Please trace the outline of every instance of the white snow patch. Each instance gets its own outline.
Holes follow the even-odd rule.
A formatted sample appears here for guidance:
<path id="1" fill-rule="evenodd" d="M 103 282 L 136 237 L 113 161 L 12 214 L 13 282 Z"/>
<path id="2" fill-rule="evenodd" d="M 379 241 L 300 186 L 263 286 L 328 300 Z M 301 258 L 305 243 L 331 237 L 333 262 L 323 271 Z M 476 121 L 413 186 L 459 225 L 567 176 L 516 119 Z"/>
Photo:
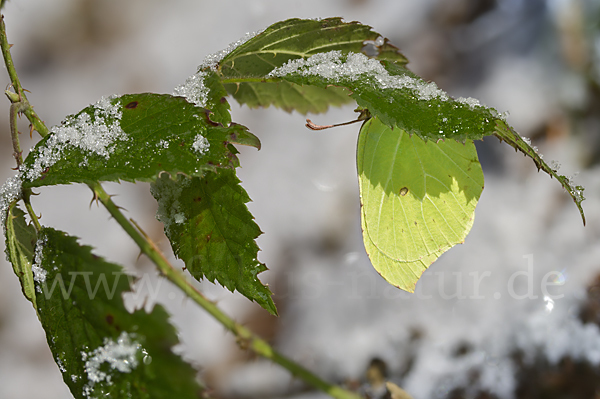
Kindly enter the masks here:
<path id="1" fill-rule="evenodd" d="M 123 373 L 129 373 L 138 366 L 138 354 L 142 348 L 140 344 L 132 338 L 136 338 L 126 332 L 122 332 L 117 341 L 107 338 L 104 339 L 104 344 L 91 352 L 81 351 L 82 360 L 85 361 L 85 370 L 89 382 L 84 388 L 84 396 L 88 397 L 92 394 L 94 385 L 100 382 L 105 382 L 109 385 L 112 383 L 110 372 L 117 371 Z M 109 364 L 111 371 L 107 372 L 100 370 L 101 366 L 105 363 Z"/>
<path id="2" fill-rule="evenodd" d="M 192 146 L 195 151 L 200 153 L 200 155 L 205 155 L 209 148 L 210 148 L 210 144 L 207 139 L 203 136 L 199 134 L 198 134 L 195 138 L 193 143 Z"/>
<path id="3" fill-rule="evenodd" d="M 188 102 L 195 104 L 200 107 L 205 108 L 207 104 L 208 100 L 209 89 L 205 86 L 204 82 L 207 72 L 199 71 L 187 78 L 184 84 L 176 87 L 172 95 L 185 97 Z"/>
<path id="4" fill-rule="evenodd" d="M 178 213 L 174 215 L 174 222 L 178 224 L 180 224 L 184 223 L 186 219 L 184 214 L 182 213 Z"/>
<path id="5" fill-rule="evenodd" d="M 243 37 L 236 41 L 229 44 L 227 48 L 211 55 L 208 55 L 199 66 L 198 69 L 200 71 L 209 68 L 216 72 L 219 63 L 229 54 L 237 48 L 251 39 L 263 32 L 264 30 L 259 31 L 246 33 Z"/>
<path id="6" fill-rule="evenodd" d="M 45 284 L 47 276 L 47 271 L 42 267 L 43 255 L 43 249 L 47 242 L 47 237 L 40 237 L 36 243 L 34 257 L 34 264 L 32 265 L 32 269 L 36 290 L 38 293 L 42 293 L 41 284 Z"/>
<path id="7" fill-rule="evenodd" d="M 391 76 L 379 61 L 368 57 L 361 53 L 349 53 L 345 56 L 339 51 L 331 51 L 324 53 L 318 53 L 306 59 L 299 59 L 291 60 L 281 67 L 276 68 L 266 76 L 271 77 L 281 77 L 291 74 L 298 74 L 302 76 L 320 76 L 330 81 L 333 85 L 343 79 L 353 81 L 360 79 L 368 78 L 381 89 L 410 89 L 418 99 L 423 100 L 437 99 L 443 101 L 448 101 L 449 97 L 443 90 L 439 89 L 435 83 L 428 83 L 410 76 Z"/>
<path id="8" fill-rule="evenodd" d="M 51 135 L 46 142 L 45 147 L 41 148 L 32 166 L 28 168 L 22 166 L 20 170 L 22 178 L 32 181 L 42 176 L 43 172 L 61 159 L 65 150 L 71 146 L 76 147 L 85 152 L 96 154 L 108 158 L 114 150 L 114 143 L 118 140 L 124 141 L 130 139 L 120 127 L 120 120 L 122 115 L 120 102 L 111 103 L 116 96 L 111 96 L 107 98 L 103 97 L 96 103 L 92 105 L 94 112 L 93 117 L 84 112 L 76 116 L 68 116 L 60 126 L 55 126 L 50 130 Z"/>
<path id="9" fill-rule="evenodd" d="M 20 198 L 21 194 L 22 187 L 22 183 L 19 175 L 17 175 L 7 179 L 0 189 L 0 217 L 4 232 L 7 232 L 4 228 L 8 210 L 11 203 L 16 200 Z"/>

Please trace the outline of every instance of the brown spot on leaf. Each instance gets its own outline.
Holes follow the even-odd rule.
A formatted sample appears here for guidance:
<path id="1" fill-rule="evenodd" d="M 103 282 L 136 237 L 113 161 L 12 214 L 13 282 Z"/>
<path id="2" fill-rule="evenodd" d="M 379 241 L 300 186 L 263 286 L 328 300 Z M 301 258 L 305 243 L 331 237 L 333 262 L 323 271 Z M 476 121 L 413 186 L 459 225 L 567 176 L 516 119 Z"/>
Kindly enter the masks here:
<path id="1" fill-rule="evenodd" d="M 211 110 L 205 109 L 205 113 L 204 113 L 207 123 L 213 126 L 222 126 L 222 124 L 218 123 L 215 122 L 210 119 L 210 114 L 213 112 L 209 111 Z"/>
<path id="2" fill-rule="evenodd" d="M 137 101 L 133 101 L 129 103 L 124 107 L 128 109 L 133 109 L 137 108 L 138 104 L 138 102 Z"/>
<path id="3" fill-rule="evenodd" d="M 112 325 L 114 321 L 114 319 L 113 315 L 109 314 L 106 316 L 106 320 L 109 325 Z"/>
<path id="4" fill-rule="evenodd" d="M 201 202 L 201 197 L 197 197 L 192 200 L 195 202 Z"/>

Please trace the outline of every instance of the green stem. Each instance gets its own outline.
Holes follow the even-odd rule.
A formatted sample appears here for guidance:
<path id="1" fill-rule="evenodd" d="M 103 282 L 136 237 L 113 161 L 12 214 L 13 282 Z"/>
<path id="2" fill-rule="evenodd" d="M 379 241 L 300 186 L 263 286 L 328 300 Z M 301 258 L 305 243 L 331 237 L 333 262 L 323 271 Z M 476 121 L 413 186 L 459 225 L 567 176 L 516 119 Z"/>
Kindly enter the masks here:
<path id="1" fill-rule="evenodd" d="M 150 239 L 139 231 L 132 222 L 125 217 L 99 183 L 87 183 L 96 196 L 114 218 L 135 242 L 146 256 L 155 264 L 165 277 L 177 286 L 188 296 L 211 315 L 238 338 L 238 344 L 243 348 L 247 348 L 259 355 L 269 359 L 287 369 L 290 373 L 316 388 L 320 389 L 336 399 L 361 399 L 358 395 L 323 380 L 302 366 L 281 354 L 273 348 L 264 340 L 258 337 L 245 327 L 229 317 L 214 303 L 209 300 L 190 283 L 187 278 L 167 261 L 162 253 Z"/>
<path id="2" fill-rule="evenodd" d="M 21 103 L 19 111 L 25 115 L 35 130 L 44 138 L 49 132 L 45 125 L 35 112 L 29 103 L 19 79 L 14 65 L 10 51 L 11 46 L 8 42 L 3 14 L 0 18 L 0 46 L 6 67 L 13 87 L 18 97 L 8 95 L 12 103 Z"/>

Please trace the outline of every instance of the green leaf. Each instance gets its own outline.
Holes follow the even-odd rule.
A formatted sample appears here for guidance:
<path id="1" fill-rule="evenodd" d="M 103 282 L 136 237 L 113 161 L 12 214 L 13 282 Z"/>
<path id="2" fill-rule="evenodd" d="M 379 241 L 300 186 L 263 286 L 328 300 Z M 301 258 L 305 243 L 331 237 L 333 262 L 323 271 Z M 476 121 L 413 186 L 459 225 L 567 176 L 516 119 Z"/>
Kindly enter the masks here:
<path id="1" fill-rule="evenodd" d="M 279 82 L 255 82 L 235 83 L 225 84 L 227 90 L 240 104 L 244 104 L 251 108 L 268 107 L 271 105 L 289 112 L 294 110 L 304 115 L 309 112 L 314 113 L 322 113 L 327 111 L 330 106 L 340 106 L 353 101 L 349 94 L 345 89 L 336 87 L 330 87 L 325 90 L 319 87 L 313 86 L 303 86 L 290 83 L 285 81 Z"/>
<path id="2" fill-rule="evenodd" d="M 25 296 L 33 305 L 36 309 L 36 303 L 34 283 L 32 268 L 33 258 L 33 250 L 38 237 L 34 226 L 26 222 L 24 212 L 16 206 L 16 201 L 9 206 L 8 215 L 6 222 L 6 232 L 5 237 L 7 258 L 11 262 L 14 271 L 20 281 L 22 290 Z"/>
<path id="3" fill-rule="evenodd" d="M 533 160 L 538 169 L 542 170 L 558 180 L 574 201 L 580 213 L 584 226 L 586 222 L 584 212 L 582 206 L 582 201 L 586 199 L 583 194 L 585 188 L 579 185 L 574 185 L 571 179 L 563 175 L 558 174 L 558 170 L 548 165 L 530 144 L 530 143 L 513 130 L 509 125 L 502 121 L 498 121 L 494 135 L 503 141 L 520 151 Z"/>
<path id="4" fill-rule="evenodd" d="M 410 292 L 414 292 L 414 287 L 424 270 L 444 252 L 455 245 L 463 242 L 473 223 L 475 207 L 483 189 L 483 175 L 473 141 L 467 140 L 464 144 L 451 140 L 436 142 L 426 142 L 415 135 L 410 136 L 403 130 L 398 128 L 392 129 L 375 117 L 363 123 L 359 137 L 357 161 L 361 202 L 361 220 L 365 248 L 376 270 L 390 283 Z"/>
<path id="5" fill-rule="evenodd" d="M 54 127 L 49 135 L 37 144 L 26 159 L 21 171 L 24 187 L 28 187 L 94 181 L 153 181 L 163 171 L 173 174 L 182 173 L 193 176 L 200 176 L 207 171 L 222 167 L 230 168 L 238 165 L 235 148 L 231 144 L 241 144 L 259 147 L 261 142 L 241 125 L 223 126 L 209 119 L 209 111 L 189 103 L 184 98 L 146 93 L 106 99 L 86 108 L 76 115 L 67 117 L 61 126 Z M 219 119 L 225 120 L 224 112 L 219 110 Z"/>
<path id="6" fill-rule="evenodd" d="M 302 87 L 291 83 L 279 84 L 265 82 L 266 75 L 274 69 L 283 65 L 290 60 L 309 57 L 314 54 L 334 50 L 344 53 L 353 52 L 367 52 L 366 42 L 372 42 L 371 50 L 378 59 L 384 59 L 403 65 L 408 61 L 399 51 L 370 27 L 356 22 L 345 22 L 340 18 L 330 18 L 321 20 L 311 20 L 291 19 L 274 24 L 261 33 L 237 47 L 215 65 L 204 64 L 205 68 L 211 67 L 219 73 L 228 91 L 240 103 L 252 107 L 273 105 L 287 111 L 296 110 L 303 114 L 325 112 L 330 104 L 336 106 L 349 102 L 345 90 L 314 86 Z"/>
<path id="7" fill-rule="evenodd" d="M 205 278 L 211 281 L 217 281 L 231 291 L 236 290 L 251 300 L 255 301 L 272 314 L 276 315 L 276 309 L 271 297 L 271 291 L 258 280 L 258 274 L 267 269 L 257 258 L 259 249 L 255 240 L 261 233 L 246 205 L 250 199 L 237 178 L 234 170 L 222 169 L 217 173 L 207 173 L 202 178 L 178 176 L 174 180 L 163 174 L 151 187 L 151 192 L 160 205 L 156 216 L 164 224 L 165 232 L 171 243 L 175 255 L 184 261 L 188 271 L 197 279 Z"/>
<path id="8" fill-rule="evenodd" d="M 347 53 L 363 51 L 366 41 L 375 41 L 382 35 L 373 31 L 371 27 L 357 22 L 345 22 L 340 18 L 330 18 L 319 20 L 313 20 L 291 19 L 273 24 L 264 31 L 237 47 L 219 62 L 217 68 L 224 79 L 256 77 L 263 78 L 274 68 L 281 66 L 290 60 L 300 58 L 307 58 L 314 54 L 337 50 Z M 402 65 L 408 61 L 397 49 L 386 42 L 382 49 L 382 56 L 386 59 L 393 59 Z"/>
<path id="9" fill-rule="evenodd" d="M 44 228 L 40 233 L 36 249 L 36 279 L 38 313 L 46 334 L 48 343 L 65 381 L 75 398 L 105 397 L 120 398 L 168 399 L 175 398 L 198 398 L 202 390 L 195 379 L 196 371 L 170 350 L 178 341 L 175 329 L 168 322 L 168 314 L 160 305 L 156 305 L 150 314 L 141 309 L 130 314 L 123 305 L 122 294 L 130 290 L 130 276 L 124 274 L 121 267 L 92 254 L 91 248 L 79 245 L 75 238 L 49 228 Z"/>
<path id="10" fill-rule="evenodd" d="M 358 53 L 346 54 L 337 51 L 314 55 L 306 60 L 302 59 L 293 61 L 280 68 L 274 70 L 267 76 L 281 78 L 287 81 L 302 85 L 314 85 L 318 87 L 338 86 L 348 89 L 357 103 L 390 127 L 398 127 L 425 140 L 436 140 L 450 138 L 463 142 L 467 139 L 475 140 L 494 133 L 496 121 L 499 119 L 497 111 L 480 106 L 474 99 L 464 99 L 454 100 L 432 83 L 427 83 L 402 66 L 386 61 L 379 61 Z"/>
<path id="11" fill-rule="evenodd" d="M 195 104 L 199 107 L 209 109 L 209 117 L 211 121 L 221 124 L 228 127 L 231 121 L 230 108 L 229 104 L 225 98 L 228 94 L 219 77 L 214 71 L 206 70 L 208 71 L 199 71 L 195 74 L 189 77 L 184 84 L 177 87 L 174 93 L 175 95 L 184 97 L 189 102 Z"/>

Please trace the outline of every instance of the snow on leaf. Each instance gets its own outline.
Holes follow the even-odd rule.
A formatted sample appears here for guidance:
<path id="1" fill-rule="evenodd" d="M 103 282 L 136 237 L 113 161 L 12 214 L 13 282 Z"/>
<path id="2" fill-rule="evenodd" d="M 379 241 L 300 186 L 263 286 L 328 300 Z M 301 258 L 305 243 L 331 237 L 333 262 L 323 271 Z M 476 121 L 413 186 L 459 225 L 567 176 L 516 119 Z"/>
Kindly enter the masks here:
<path id="1" fill-rule="evenodd" d="M 399 51 L 370 27 L 356 22 L 345 22 L 340 18 L 330 18 L 319 20 L 311 20 L 291 19 L 274 24 L 261 33 L 238 47 L 218 62 L 217 71 L 229 93 L 239 102 L 253 107 L 273 105 L 288 111 L 295 110 L 304 114 L 308 112 L 316 113 L 325 112 L 330 105 L 338 106 L 350 102 L 345 90 L 317 87 L 304 87 L 288 82 L 271 83 L 264 78 L 275 68 L 280 67 L 290 60 L 306 58 L 314 54 L 337 50 L 343 53 L 365 51 L 365 43 L 370 42 L 376 45 L 377 59 L 386 59 L 399 64 L 404 64 L 408 61 Z"/>
<path id="2" fill-rule="evenodd" d="M 39 254 L 40 267 L 45 273 L 45 281 L 38 284 L 42 291 L 36 294 L 38 316 L 46 333 L 48 343 L 65 382 L 76 399 L 104 397 L 161 399 L 178 398 L 198 398 L 202 390 L 195 379 L 196 371 L 170 349 L 178 343 L 176 332 L 168 321 L 168 315 L 160 305 L 156 305 L 151 313 L 139 309 L 130 314 L 124 305 L 122 295 L 130 290 L 131 276 L 126 275 L 120 266 L 108 262 L 93 254 L 89 247 L 79 245 L 76 239 L 54 229 L 43 228 L 38 236 L 45 243 L 35 249 Z"/>
<path id="3" fill-rule="evenodd" d="M 243 126 L 235 124 L 225 126 L 210 119 L 213 115 L 228 124 L 228 105 L 222 105 L 216 114 L 187 102 L 185 98 L 146 93 L 127 95 L 110 100 L 111 106 L 106 106 L 107 99 L 86 108 L 76 115 L 68 117 L 63 125 L 53 129 L 47 137 L 39 142 L 27 157 L 21 169 L 21 177 L 26 187 L 93 181 L 153 181 L 163 171 L 171 174 L 182 173 L 192 176 L 200 176 L 207 171 L 221 167 L 230 168 L 238 165 L 237 152 L 230 144 L 241 144 L 259 147 L 261 142 Z M 226 92 L 221 86 L 221 95 Z"/>
<path id="4" fill-rule="evenodd" d="M 3 227 L 4 228 L 9 209 L 12 203 L 13 203 L 21 197 L 22 183 L 19 175 L 8 178 L 5 182 L 0 189 L 0 220 Z"/>

